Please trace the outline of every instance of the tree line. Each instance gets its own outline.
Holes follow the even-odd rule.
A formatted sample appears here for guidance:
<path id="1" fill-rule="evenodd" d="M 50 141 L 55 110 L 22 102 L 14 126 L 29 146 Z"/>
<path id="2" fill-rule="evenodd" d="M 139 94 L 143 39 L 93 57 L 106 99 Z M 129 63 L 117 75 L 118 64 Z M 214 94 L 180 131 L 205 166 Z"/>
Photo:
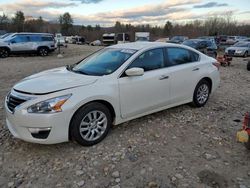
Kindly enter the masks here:
<path id="1" fill-rule="evenodd" d="M 166 21 L 165 26 L 153 26 L 148 24 L 144 25 L 140 25 L 124 24 L 118 21 L 114 25 L 113 27 L 102 27 L 99 25 L 91 26 L 93 25 L 74 25 L 74 21 L 71 15 L 67 12 L 59 16 L 57 20 L 53 22 L 45 21 L 41 16 L 37 19 L 29 18 L 25 18 L 23 11 L 17 11 L 11 19 L 6 14 L 0 15 L 0 30 L 5 30 L 8 32 L 38 32 L 57 33 L 61 33 L 66 36 L 77 35 L 84 36 L 87 40 L 92 41 L 92 40 L 101 39 L 103 33 L 109 33 L 113 32 L 115 33 L 124 32 L 130 34 L 132 41 L 134 38 L 134 32 L 150 32 L 152 40 L 164 37 L 170 37 L 176 35 L 184 35 L 192 38 L 200 36 L 232 35 L 242 35 L 249 36 L 250 32 L 250 24 L 241 24 L 236 21 L 230 13 L 223 16 L 218 16 L 210 17 L 204 20 L 198 20 L 190 21 L 186 23 L 182 24 Z"/>

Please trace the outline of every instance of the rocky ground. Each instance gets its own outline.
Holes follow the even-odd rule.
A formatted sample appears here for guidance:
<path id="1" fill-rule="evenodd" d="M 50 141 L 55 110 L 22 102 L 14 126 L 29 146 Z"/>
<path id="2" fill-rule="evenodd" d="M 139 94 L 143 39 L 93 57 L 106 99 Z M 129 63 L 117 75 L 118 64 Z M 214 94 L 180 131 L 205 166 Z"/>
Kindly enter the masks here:
<path id="1" fill-rule="evenodd" d="M 250 73 L 246 69 L 246 62 L 241 58 L 235 58 L 231 67 L 221 67 L 221 84 L 219 89 L 213 94 L 205 107 L 199 109 L 184 105 L 134 120 L 113 128 L 105 140 L 93 147 L 83 147 L 73 142 L 54 145 L 42 145 L 27 143 L 12 137 L 5 127 L 5 116 L 3 106 L 4 97 L 16 81 L 26 76 L 43 70 L 76 62 L 85 56 L 98 49 L 98 47 L 78 46 L 71 46 L 64 50 L 64 58 L 57 58 L 55 53 L 45 58 L 33 56 L 17 56 L 4 59 L 0 59 L 0 97 L 1 101 L 0 114 L 0 187 L 33 187 L 37 188 L 52 187 L 68 187 L 105 188 L 154 188 L 158 187 L 165 188 L 185 187 L 190 188 L 224 188 L 228 187 L 243 188 L 250 187 L 250 151 L 246 150 L 244 146 L 235 140 L 236 131 L 241 128 L 243 115 L 246 111 L 250 111 Z"/>

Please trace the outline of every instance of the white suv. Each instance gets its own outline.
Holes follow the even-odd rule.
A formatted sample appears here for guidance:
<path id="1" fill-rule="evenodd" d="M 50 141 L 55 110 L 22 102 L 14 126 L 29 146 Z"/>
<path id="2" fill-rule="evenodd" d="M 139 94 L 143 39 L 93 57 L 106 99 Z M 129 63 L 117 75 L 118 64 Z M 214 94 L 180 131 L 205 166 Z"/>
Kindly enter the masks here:
<path id="1" fill-rule="evenodd" d="M 49 52 L 51 52 L 55 50 L 56 49 L 55 42 L 54 38 L 52 34 L 44 33 L 14 33 L 0 40 L 0 58 L 5 58 L 9 56 L 10 54 L 27 53 L 36 53 L 41 56 L 47 56 Z"/>
<path id="2" fill-rule="evenodd" d="M 88 146 L 95 144 L 101 141 L 108 133 L 112 124 L 117 125 L 132 119 L 136 118 L 172 107 L 187 103 L 192 103 L 198 107 L 204 106 L 209 98 L 209 96 L 218 86 L 220 81 L 220 77 L 216 60 L 184 45 L 162 43 L 140 42 L 134 43 L 120 44 L 105 48 L 93 54 L 79 62 L 73 65 L 54 69 L 42 72 L 28 77 L 17 83 L 6 97 L 5 104 L 7 125 L 12 134 L 16 137 L 26 141 L 45 144 L 50 144 L 68 141 L 72 139 L 83 145 Z"/>

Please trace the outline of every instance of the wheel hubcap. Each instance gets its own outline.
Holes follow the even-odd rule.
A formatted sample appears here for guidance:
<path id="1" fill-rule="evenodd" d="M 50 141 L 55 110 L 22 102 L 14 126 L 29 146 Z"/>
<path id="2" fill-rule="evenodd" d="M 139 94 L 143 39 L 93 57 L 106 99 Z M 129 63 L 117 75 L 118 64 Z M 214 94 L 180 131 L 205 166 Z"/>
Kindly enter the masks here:
<path id="1" fill-rule="evenodd" d="M 105 114 L 103 112 L 99 111 L 92 111 L 88 113 L 82 120 L 79 128 L 80 134 L 82 137 L 84 139 L 88 141 L 94 141 L 100 138 L 104 133 L 107 127 L 107 118 Z"/>
<path id="2" fill-rule="evenodd" d="M 46 56 L 47 54 L 47 50 L 43 49 L 41 49 L 40 53 L 42 56 Z"/>
<path id="3" fill-rule="evenodd" d="M 1 50 L 0 53 L 1 57 L 7 57 L 8 56 L 8 52 L 5 50 Z"/>
<path id="4" fill-rule="evenodd" d="M 202 84 L 198 89 L 197 96 L 197 100 L 200 104 L 204 104 L 207 100 L 209 95 L 209 88 L 206 84 Z"/>

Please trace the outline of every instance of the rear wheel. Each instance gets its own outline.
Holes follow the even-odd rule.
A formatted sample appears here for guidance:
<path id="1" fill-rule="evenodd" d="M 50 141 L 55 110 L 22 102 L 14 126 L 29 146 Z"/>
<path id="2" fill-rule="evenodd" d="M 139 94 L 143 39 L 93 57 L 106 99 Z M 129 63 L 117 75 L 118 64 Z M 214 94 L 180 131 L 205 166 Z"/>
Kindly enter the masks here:
<path id="1" fill-rule="evenodd" d="M 38 54 L 41 56 L 47 56 L 49 52 L 48 48 L 44 47 L 42 47 L 38 49 Z"/>
<path id="2" fill-rule="evenodd" d="M 9 55 L 9 50 L 5 48 L 0 48 L 0 57 L 3 58 L 7 58 Z"/>
<path id="3" fill-rule="evenodd" d="M 79 109 L 72 119 L 72 121 L 70 127 L 70 131 L 72 139 L 76 141 L 80 144 L 84 146 L 91 146 L 96 144 L 103 140 L 107 135 L 110 129 L 112 123 L 112 119 L 111 114 L 108 108 L 102 104 L 100 103 L 94 102 L 86 105 Z"/>
<path id="4" fill-rule="evenodd" d="M 193 98 L 193 102 L 192 104 L 196 107 L 200 107 L 204 106 L 207 102 L 209 98 L 210 92 L 211 87 L 208 81 L 206 80 L 201 80 L 197 85 L 194 92 Z"/>

